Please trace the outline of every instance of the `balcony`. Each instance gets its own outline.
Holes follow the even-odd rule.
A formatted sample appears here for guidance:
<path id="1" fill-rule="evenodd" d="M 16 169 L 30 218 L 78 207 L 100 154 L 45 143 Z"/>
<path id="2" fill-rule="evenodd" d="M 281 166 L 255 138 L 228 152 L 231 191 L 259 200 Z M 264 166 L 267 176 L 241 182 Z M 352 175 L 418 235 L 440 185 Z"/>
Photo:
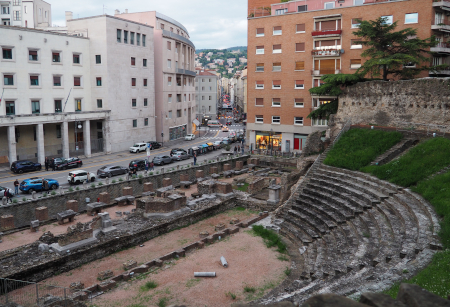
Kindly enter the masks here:
<path id="1" fill-rule="evenodd" d="M 450 32 L 450 22 L 445 20 L 437 20 L 434 25 L 431 25 L 431 29 L 445 32 Z"/>
<path id="2" fill-rule="evenodd" d="M 192 76 L 196 76 L 196 72 L 184 69 L 178 69 L 180 68 L 176 69 L 177 73 L 179 74 L 183 74 Z"/>
<path id="3" fill-rule="evenodd" d="M 321 69 L 319 70 L 311 70 L 311 75 L 314 76 L 320 76 L 328 74 L 338 74 L 342 72 L 338 69 Z"/>
<path id="4" fill-rule="evenodd" d="M 430 51 L 433 52 L 440 54 L 449 54 L 450 52 L 450 43 L 440 43 L 435 46 L 436 47 L 432 47 L 431 46 Z"/>
<path id="5" fill-rule="evenodd" d="M 436 71 L 429 71 L 430 75 L 450 75 L 450 67 L 447 67 L 442 70 Z"/>
<path id="6" fill-rule="evenodd" d="M 311 33 L 313 37 L 314 36 L 320 37 L 333 36 L 340 36 L 342 34 L 342 30 L 330 30 L 326 31 L 314 31 Z"/>
<path id="7" fill-rule="evenodd" d="M 311 52 L 312 56 L 318 57 L 325 56 L 323 57 L 332 56 L 340 56 L 341 54 L 341 50 L 343 49 L 332 48 L 334 49 L 329 48 L 331 49 L 313 49 Z"/>
<path id="8" fill-rule="evenodd" d="M 443 10 L 450 11 L 450 2 L 446 1 L 434 1 L 433 3 L 433 7 L 437 7 Z"/>

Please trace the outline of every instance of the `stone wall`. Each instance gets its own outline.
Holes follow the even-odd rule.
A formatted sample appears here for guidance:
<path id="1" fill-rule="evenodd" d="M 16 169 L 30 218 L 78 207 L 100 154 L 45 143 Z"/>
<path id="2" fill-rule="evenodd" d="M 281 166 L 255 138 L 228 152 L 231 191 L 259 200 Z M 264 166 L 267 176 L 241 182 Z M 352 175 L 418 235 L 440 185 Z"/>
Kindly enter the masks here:
<path id="1" fill-rule="evenodd" d="M 249 184 L 247 192 L 250 194 L 254 194 L 261 191 L 269 186 L 270 180 L 270 178 L 253 178 L 253 179 Z"/>
<path id="2" fill-rule="evenodd" d="M 233 169 L 237 161 L 243 161 L 245 165 L 249 155 L 244 156 L 236 157 L 231 159 L 204 165 L 200 165 L 186 169 L 169 172 L 167 171 L 173 167 L 165 167 L 165 173 L 163 174 L 149 176 L 141 179 L 135 179 L 121 182 L 117 180 L 121 177 L 111 178 L 119 182 L 83 190 L 83 186 L 79 184 L 80 191 L 66 192 L 62 195 L 49 196 L 44 198 L 11 204 L 4 206 L 0 206 L 0 216 L 12 215 L 14 218 L 14 226 L 17 228 L 28 227 L 32 221 L 37 219 L 35 209 L 41 207 L 48 207 L 48 215 L 50 219 L 56 219 L 56 214 L 69 209 L 74 209 L 66 207 L 69 200 L 78 200 L 78 212 L 85 212 L 88 204 L 85 199 L 89 198 L 91 202 L 95 202 L 101 192 L 105 192 L 109 193 L 111 201 L 121 196 L 123 187 L 132 187 L 135 196 L 140 196 L 143 192 L 143 184 L 147 182 L 152 182 L 154 189 L 162 187 L 162 182 L 164 178 L 171 178 L 172 184 L 177 185 L 180 181 L 180 174 L 188 174 L 190 182 L 195 180 L 197 170 L 203 170 L 206 176 L 209 176 L 211 167 L 217 167 L 219 172 L 223 172 L 223 164 L 230 164 Z"/>
<path id="3" fill-rule="evenodd" d="M 434 127 L 442 132 L 450 132 L 450 78 L 426 78 L 404 81 L 381 81 L 363 82 L 347 88 L 343 92 L 339 98 L 339 108 L 335 119 L 339 122 L 345 122 L 348 118 L 352 118 L 352 124 L 361 124 L 400 127 L 411 127 L 411 124 L 401 124 L 403 123 L 443 125 L 447 127 Z M 421 130 L 427 130 L 427 128 L 419 125 L 414 128 Z"/>

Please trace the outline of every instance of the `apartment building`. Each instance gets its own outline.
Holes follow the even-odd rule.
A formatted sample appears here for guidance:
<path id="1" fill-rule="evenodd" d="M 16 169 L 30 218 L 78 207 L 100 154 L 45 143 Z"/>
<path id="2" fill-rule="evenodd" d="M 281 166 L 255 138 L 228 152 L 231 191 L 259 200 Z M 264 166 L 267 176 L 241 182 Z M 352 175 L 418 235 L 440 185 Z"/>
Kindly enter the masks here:
<path id="1" fill-rule="evenodd" d="M 356 38 L 353 33 L 358 27 L 357 19 L 372 20 L 382 16 L 386 17 L 388 23 L 398 22 L 398 29 L 417 28 L 418 37 L 427 38 L 434 34 L 442 41 L 436 48 L 432 48 L 436 53 L 433 59 L 436 64 L 447 63 L 450 49 L 446 42 L 450 31 L 448 18 L 449 2 L 428 0 L 399 0 L 395 1 L 367 0 L 301 0 L 284 2 L 265 0 L 249 0 L 248 41 L 248 117 L 249 145 L 255 148 L 284 150 L 301 150 L 308 135 L 316 130 L 325 130 L 328 124 L 326 119 L 308 120 L 307 115 L 322 104 L 332 101 L 336 97 L 318 96 L 310 95 L 308 90 L 321 84 L 320 78 L 325 74 L 354 73 L 365 60 L 361 56 L 363 46 L 355 44 Z M 449 71 L 441 71 L 438 75 L 448 75 Z M 425 72 L 421 77 L 429 75 Z"/>
<path id="2" fill-rule="evenodd" d="M 42 28 L 51 26 L 51 5 L 45 1 L 39 0 L 2 0 L 0 3 L 0 17 L 1 25 L 34 28 Z"/>
<path id="3" fill-rule="evenodd" d="M 121 13 L 116 10 L 115 16 L 121 18 L 147 24 L 154 28 L 154 69 L 155 87 L 156 132 L 157 140 L 162 142 L 182 138 L 187 134 L 191 133 L 195 127 L 193 123 L 196 111 L 195 102 L 195 47 L 190 39 L 188 31 L 182 24 L 175 20 L 158 12 L 154 11 L 134 13 Z"/>
<path id="4" fill-rule="evenodd" d="M 219 77 L 211 72 L 206 71 L 202 71 L 197 74 L 195 79 L 196 101 L 196 116 L 198 121 L 203 123 L 205 119 L 212 120 L 217 120 L 218 90 L 218 83 Z"/>
<path id="5" fill-rule="evenodd" d="M 246 99 L 247 85 L 247 69 L 244 69 L 240 74 L 236 74 L 233 79 L 236 79 L 235 86 L 234 105 L 235 111 L 241 119 L 245 119 L 246 114 L 247 103 Z"/>

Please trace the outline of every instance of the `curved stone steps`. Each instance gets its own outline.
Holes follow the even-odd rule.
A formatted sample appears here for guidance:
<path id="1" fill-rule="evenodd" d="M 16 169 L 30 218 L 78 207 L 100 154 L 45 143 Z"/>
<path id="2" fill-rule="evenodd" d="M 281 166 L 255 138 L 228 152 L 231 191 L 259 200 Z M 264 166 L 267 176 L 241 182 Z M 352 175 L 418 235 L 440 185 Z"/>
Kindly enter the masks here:
<path id="1" fill-rule="evenodd" d="M 336 208 L 330 206 L 317 199 L 313 195 L 300 194 L 299 199 L 296 200 L 296 203 L 300 205 L 311 209 L 327 217 L 337 224 L 341 224 L 346 222 L 348 216 L 345 216 Z M 348 215 L 349 220 L 351 217 L 351 215 Z"/>
<path id="2" fill-rule="evenodd" d="M 307 234 L 310 238 L 315 239 L 320 238 L 321 236 L 320 232 L 315 230 L 315 228 L 308 223 L 302 222 L 305 220 L 299 220 L 299 218 L 292 215 L 292 212 L 287 212 L 289 213 L 283 216 L 285 220 L 285 222 L 289 222 L 293 227 Z"/>
<path id="3" fill-rule="evenodd" d="M 314 229 L 314 231 L 322 235 L 328 232 L 329 230 L 328 226 L 321 219 L 316 216 L 307 215 L 302 212 L 291 209 L 289 211 L 288 209 L 288 214 L 296 218 L 301 222 L 308 224 L 310 227 Z"/>
<path id="4" fill-rule="evenodd" d="M 332 190 L 325 187 L 320 187 L 319 185 L 308 183 L 306 188 L 304 188 L 302 194 L 306 194 L 312 196 L 318 202 L 323 206 L 327 206 L 334 212 L 344 216 L 346 220 L 354 218 L 355 214 L 362 213 L 364 210 L 359 210 L 350 205 L 338 194 L 332 195 Z"/>
<path id="5" fill-rule="evenodd" d="M 328 229 L 332 229 L 336 227 L 337 226 L 335 222 L 330 218 L 326 215 L 321 212 L 316 211 L 310 207 L 309 206 L 293 205 L 292 204 L 291 210 L 294 210 L 302 213 L 313 219 L 318 219 L 322 221 Z"/>
<path id="6" fill-rule="evenodd" d="M 434 211 L 430 211 L 431 206 L 424 198 L 408 189 L 405 189 L 404 191 L 405 197 L 406 195 L 410 198 L 415 201 L 418 206 L 422 209 L 429 219 L 433 226 L 433 230 L 432 231 L 433 235 L 437 235 L 439 233 L 440 229 L 440 223 L 437 217 L 434 213 Z"/>
<path id="7" fill-rule="evenodd" d="M 368 215 L 370 215 L 372 220 L 375 220 L 375 223 L 379 230 L 380 249 L 382 250 L 382 254 L 385 254 L 385 259 L 381 259 L 379 260 L 389 262 L 396 255 L 398 255 L 401 248 L 401 236 L 396 236 L 393 230 L 389 220 L 381 213 L 376 209 L 372 209 L 367 212 Z"/>
<path id="8" fill-rule="evenodd" d="M 288 238 L 291 242 L 295 243 L 299 241 L 302 242 L 303 245 L 307 245 L 313 242 L 313 240 L 310 236 L 299 229 L 291 223 L 289 219 L 284 221 L 283 221 L 280 226 L 280 233 Z"/>

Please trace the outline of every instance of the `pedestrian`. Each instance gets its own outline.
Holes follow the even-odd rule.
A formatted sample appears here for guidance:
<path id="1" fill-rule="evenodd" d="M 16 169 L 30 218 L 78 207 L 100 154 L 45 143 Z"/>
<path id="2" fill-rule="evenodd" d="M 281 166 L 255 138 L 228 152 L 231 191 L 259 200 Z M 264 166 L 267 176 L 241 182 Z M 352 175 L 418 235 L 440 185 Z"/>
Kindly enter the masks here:
<path id="1" fill-rule="evenodd" d="M 243 156 L 244 153 L 244 146 L 242 144 L 241 150 Z"/>
<path id="2" fill-rule="evenodd" d="M 197 156 L 195 152 L 194 154 L 194 165 L 196 165 L 197 160 Z"/>
<path id="3" fill-rule="evenodd" d="M 152 170 L 154 170 L 154 165 L 153 160 L 150 164 L 150 170 L 154 171 Z"/>
<path id="4" fill-rule="evenodd" d="M 20 184 L 17 178 L 14 183 L 15 191 L 15 195 L 18 195 L 19 193 L 19 186 Z"/>
<path id="5" fill-rule="evenodd" d="M 74 184 L 74 174 L 71 174 L 71 184 Z"/>
<path id="6" fill-rule="evenodd" d="M 237 153 L 238 152 L 242 151 L 241 150 L 241 147 L 238 145 Z"/>
<path id="7" fill-rule="evenodd" d="M 235 145 L 234 147 L 234 152 L 235 156 L 237 152 L 237 147 Z"/>
<path id="8" fill-rule="evenodd" d="M 149 168 L 149 164 L 147 160 L 145 163 L 145 172 L 147 172 Z"/>
<path id="9" fill-rule="evenodd" d="M 52 164 L 52 171 L 55 171 L 55 159 L 54 158 L 51 160 Z"/>
<path id="10" fill-rule="evenodd" d="M 44 191 L 48 191 L 49 189 L 49 185 L 47 180 L 45 179 L 43 179 L 43 189 Z"/>
<path id="11" fill-rule="evenodd" d="M 45 159 L 45 167 L 46 171 L 48 171 L 49 165 L 49 161 L 47 156 Z"/>
<path id="12" fill-rule="evenodd" d="M 91 176 L 89 172 L 87 174 L 87 178 L 86 183 L 89 183 L 91 180 Z"/>

